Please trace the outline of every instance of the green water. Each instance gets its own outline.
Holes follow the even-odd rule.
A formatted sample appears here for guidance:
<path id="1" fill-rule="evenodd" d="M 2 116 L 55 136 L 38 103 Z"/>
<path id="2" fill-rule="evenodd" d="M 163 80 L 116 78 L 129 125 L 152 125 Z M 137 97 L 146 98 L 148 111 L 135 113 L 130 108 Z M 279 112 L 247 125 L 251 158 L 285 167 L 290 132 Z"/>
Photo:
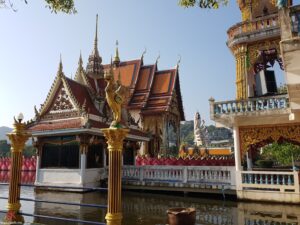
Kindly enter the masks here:
<path id="1" fill-rule="evenodd" d="M 275 224 L 286 225 L 293 225 L 300 224 L 300 206 L 296 205 L 263 204 L 253 203 L 246 203 L 218 200 L 214 200 L 201 197 L 189 197 L 130 192 L 123 192 L 123 215 L 124 213 L 123 225 L 149 225 L 166 224 L 166 209 L 173 207 L 195 207 L 197 210 L 197 224 L 206 225 L 258 225 L 262 224 L 271 225 Z M 75 206 L 66 206 L 53 204 L 26 202 L 22 202 L 22 208 L 23 212 L 44 215 L 54 216 L 84 220 L 103 222 L 106 213 L 105 209 L 90 208 Z M 106 204 L 106 193 L 94 192 L 82 194 L 76 193 L 50 192 L 36 192 L 31 188 L 22 188 L 22 197 L 44 200 L 61 201 L 80 203 Z M 73 222 L 63 222 L 54 220 L 25 217 L 25 221 L 54 225 L 65 225 L 78 224 Z M 8 196 L 7 187 L 0 186 L 0 196 Z M 0 200 L 0 209 L 5 210 L 6 200 Z M 0 218 L 5 216 L 0 213 Z"/>

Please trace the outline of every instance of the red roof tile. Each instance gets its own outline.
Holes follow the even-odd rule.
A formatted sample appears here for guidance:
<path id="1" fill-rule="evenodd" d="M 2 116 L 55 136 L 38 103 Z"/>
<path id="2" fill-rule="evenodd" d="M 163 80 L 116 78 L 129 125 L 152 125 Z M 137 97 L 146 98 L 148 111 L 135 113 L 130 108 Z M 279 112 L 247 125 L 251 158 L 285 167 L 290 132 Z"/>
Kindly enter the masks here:
<path id="1" fill-rule="evenodd" d="M 60 121 L 48 122 L 42 122 L 42 121 L 37 124 L 35 124 L 27 129 L 30 131 L 47 131 L 56 130 L 80 128 L 82 127 L 82 123 L 80 118 L 75 118 L 77 119 L 72 119 Z"/>
<path id="2" fill-rule="evenodd" d="M 86 104 L 86 108 L 88 112 L 95 115 L 99 115 L 100 114 L 98 110 L 96 108 L 93 102 L 87 89 L 85 86 L 75 81 L 68 78 L 66 78 L 67 81 L 71 89 L 73 95 L 79 103 L 81 107 L 82 107 L 84 103 Z"/>

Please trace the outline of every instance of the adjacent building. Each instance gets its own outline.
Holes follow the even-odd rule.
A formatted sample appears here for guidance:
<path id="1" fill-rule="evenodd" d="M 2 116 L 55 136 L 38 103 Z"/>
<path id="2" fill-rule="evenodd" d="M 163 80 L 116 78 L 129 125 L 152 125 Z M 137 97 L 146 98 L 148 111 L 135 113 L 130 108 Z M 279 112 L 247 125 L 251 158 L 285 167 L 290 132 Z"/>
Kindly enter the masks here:
<path id="1" fill-rule="evenodd" d="M 235 57 L 236 65 L 236 100 L 216 102 L 212 97 L 210 104 L 211 119 L 233 129 L 236 167 L 237 192 L 238 198 L 245 199 L 287 202 L 300 202 L 298 173 L 294 171 L 286 172 L 252 171 L 252 165 L 261 147 L 274 142 L 291 142 L 300 145 L 300 117 L 299 110 L 300 76 L 299 61 L 300 49 L 298 33 L 299 21 L 299 6 L 292 6 L 292 1 L 279 1 L 277 6 L 276 1 L 266 0 L 239 0 L 238 4 L 242 14 L 242 21 L 229 28 L 227 45 Z M 285 75 L 287 87 L 287 93 L 278 90 L 274 67 L 275 62 L 279 64 Z M 243 171 L 242 164 L 247 165 L 247 171 Z"/>

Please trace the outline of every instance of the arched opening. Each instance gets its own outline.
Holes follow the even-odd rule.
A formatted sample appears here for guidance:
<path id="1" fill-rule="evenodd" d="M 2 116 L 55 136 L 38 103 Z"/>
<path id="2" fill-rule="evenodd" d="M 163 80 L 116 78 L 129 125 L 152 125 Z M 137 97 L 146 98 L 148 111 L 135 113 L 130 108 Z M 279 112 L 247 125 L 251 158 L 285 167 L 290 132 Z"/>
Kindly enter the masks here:
<path id="1" fill-rule="evenodd" d="M 294 168 L 296 161 L 300 161 L 300 142 L 299 142 L 281 137 L 275 142 L 271 137 L 267 139 L 253 145 L 249 146 L 248 151 L 244 154 L 243 163 L 244 168 L 249 170 L 254 169 L 266 168 L 289 169 Z"/>

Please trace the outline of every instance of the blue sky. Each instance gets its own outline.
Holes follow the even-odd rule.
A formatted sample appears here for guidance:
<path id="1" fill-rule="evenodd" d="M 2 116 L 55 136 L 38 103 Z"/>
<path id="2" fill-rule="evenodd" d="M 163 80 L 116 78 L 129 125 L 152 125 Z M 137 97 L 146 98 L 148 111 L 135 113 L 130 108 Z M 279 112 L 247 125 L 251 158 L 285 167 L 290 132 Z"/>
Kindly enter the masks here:
<path id="1" fill-rule="evenodd" d="M 64 71 L 67 76 L 75 75 L 80 50 L 85 64 L 92 49 L 95 30 L 95 15 L 99 13 L 99 51 L 105 63 L 109 62 L 111 56 L 114 52 L 116 39 L 119 39 L 119 48 L 121 60 L 139 59 L 146 46 L 145 64 L 153 64 L 160 53 L 160 57 L 158 65 L 159 69 L 173 68 L 181 54 L 180 74 L 181 88 L 187 121 L 192 119 L 197 109 L 209 123 L 209 106 L 208 99 L 212 96 L 217 100 L 227 100 L 234 99 L 235 91 L 235 68 L 234 59 L 226 45 L 226 31 L 232 25 L 240 21 L 240 12 L 235 0 L 231 1 L 229 5 L 218 10 L 205 10 L 197 8 L 187 9 L 182 8 L 177 5 L 177 0 L 153 0 L 149 1 L 133 0 L 103 0 L 75 1 L 78 12 L 76 15 L 52 14 L 45 6 L 44 1 L 38 1 L 30 0 L 28 5 L 16 0 L 17 12 L 4 9 L 0 10 L 0 78 L 0 126 L 11 126 L 13 116 L 23 111 L 26 120 L 34 116 L 33 109 L 34 105 L 38 106 L 43 103 L 56 74 L 60 53 L 62 55 Z"/>

